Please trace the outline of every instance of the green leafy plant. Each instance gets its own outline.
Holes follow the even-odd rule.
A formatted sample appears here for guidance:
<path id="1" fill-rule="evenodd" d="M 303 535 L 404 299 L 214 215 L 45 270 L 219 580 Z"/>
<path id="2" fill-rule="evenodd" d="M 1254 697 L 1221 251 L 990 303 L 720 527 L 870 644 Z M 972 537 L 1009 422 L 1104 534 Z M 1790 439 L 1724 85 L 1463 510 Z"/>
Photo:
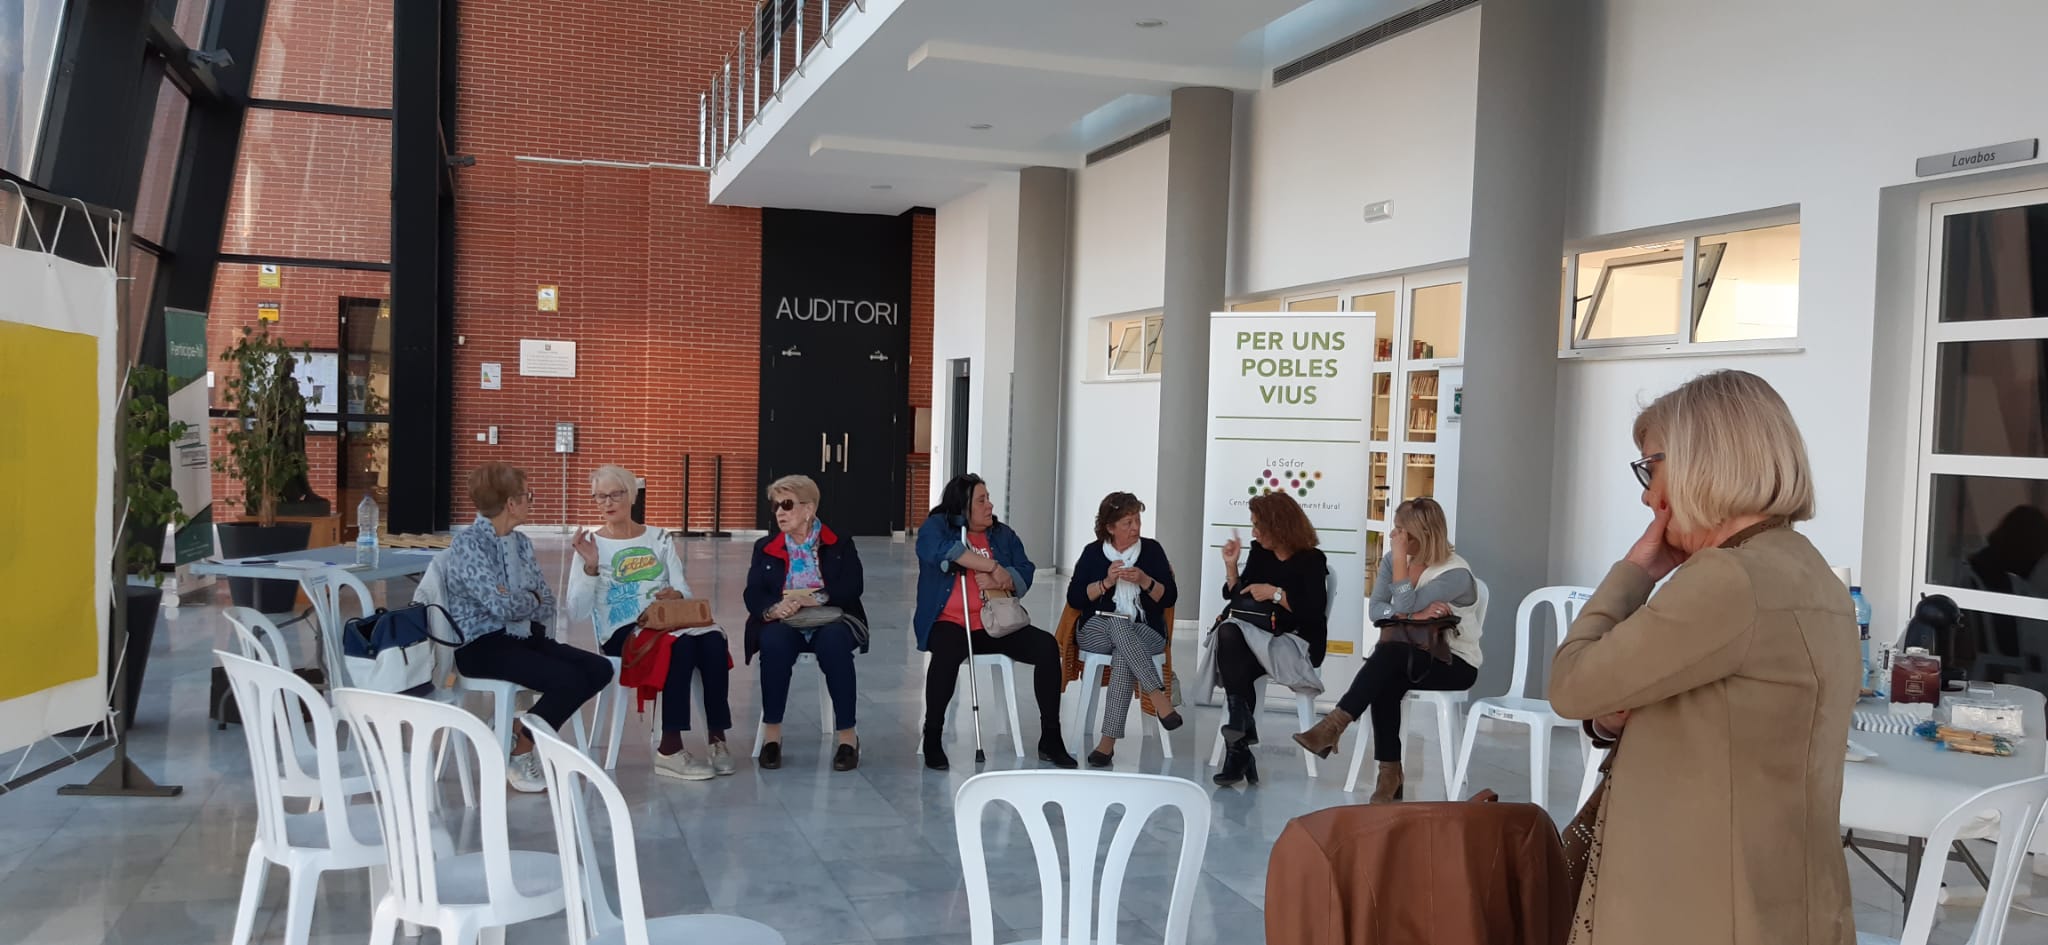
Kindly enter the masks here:
<path id="1" fill-rule="evenodd" d="M 170 379 L 166 371 L 138 364 L 129 371 L 129 395 L 123 410 L 122 445 L 125 496 L 130 523 L 122 551 L 124 571 L 162 585 L 160 568 L 166 527 L 183 526 L 189 519 L 171 482 L 170 449 L 189 435 L 190 424 L 171 420 L 167 400 Z"/>
<path id="2" fill-rule="evenodd" d="M 235 367 L 224 383 L 223 404 L 237 416 L 224 422 L 228 453 L 214 460 L 214 468 L 240 479 L 244 490 L 244 511 L 266 527 L 276 524 L 278 507 L 285 487 L 308 470 L 301 435 L 306 403 L 289 368 L 296 368 L 309 346 L 294 350 L 265 331 L 258 332 L 244 326 L 240 337 L 222 353 L 222 360 Z"/>

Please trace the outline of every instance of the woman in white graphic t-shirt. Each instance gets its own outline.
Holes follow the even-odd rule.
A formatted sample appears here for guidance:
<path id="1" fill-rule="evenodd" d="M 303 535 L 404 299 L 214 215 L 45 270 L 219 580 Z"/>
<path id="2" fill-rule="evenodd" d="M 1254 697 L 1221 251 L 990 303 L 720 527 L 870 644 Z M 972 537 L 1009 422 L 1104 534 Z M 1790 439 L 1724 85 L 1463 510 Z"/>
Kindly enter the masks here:
<path id="1" fill-rule="evenodd" d="M 568 593 L 570 613 L 590 615 L 604 654 L 618 657 L 637 628 L 637 618 L 654 600 L 691 597 L 682 562 L 667 531 L 633 522 L 631 515 L 636 483 L 635 475 L 620 465 L 605 465 L 592 472 L 592 496 L 604 519 L 599 529 L 579 531 L 573 543 L 579 566 L 573 571 Z M 718 626 L 679 631 L 671 647 L 669 669 L 662 700 L 662 738 L 654 760 L 656 774 L 686 780 L 705 780 L 734 773 L 735 767 L 724 737 L 732 724 L 728 696 L 730 661 L 726 636 Z M 692 674 L 701 677 L 708 735 L 707 753 L 699 758 L 684 747 L 682 735 L 690 729 Z"/>

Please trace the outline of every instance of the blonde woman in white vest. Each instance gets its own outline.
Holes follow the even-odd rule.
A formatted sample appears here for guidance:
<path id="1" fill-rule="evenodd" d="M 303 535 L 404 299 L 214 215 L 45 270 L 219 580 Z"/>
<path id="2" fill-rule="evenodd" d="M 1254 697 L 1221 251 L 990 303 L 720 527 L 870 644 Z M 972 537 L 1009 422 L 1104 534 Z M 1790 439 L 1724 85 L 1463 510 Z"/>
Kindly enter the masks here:
<path id="1" fill-rule="evenodd" d="M 1468 564 L 1452 548 L 1442 507 L 1430 497 L 1406 501 L 1398 507 L 1367 612 L 1372 622 L 1390 618 L 1435 619 L 1456 615 L 1460 626 L 1446 637 L 1452 660 L 1447 663 L 1436 661 L 1425 651 L 1404 642 L 1379 642 L 1332 712 L 1310 730 L 1293 736 L 1304 748 L 1324 758 L 1334 751 L 1346 728 L 1370 710 L 1378 775 L 1371 803 L 1384 803 L 1402 798 L 1401 705 L 1409 691 L 1463 691 L 1474 685 L 1481 660 L 1477 582 Z"/>

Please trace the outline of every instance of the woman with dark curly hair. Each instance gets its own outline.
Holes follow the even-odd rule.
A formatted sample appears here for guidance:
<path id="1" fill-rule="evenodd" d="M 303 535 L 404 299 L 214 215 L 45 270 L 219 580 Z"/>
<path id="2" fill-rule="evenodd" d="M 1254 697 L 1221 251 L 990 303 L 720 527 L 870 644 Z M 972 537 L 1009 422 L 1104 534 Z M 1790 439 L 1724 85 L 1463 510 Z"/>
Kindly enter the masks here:
<path id="1" fill-rule="evenodd" d="M 1229 607 L 1210 632 L 1214 679 L 1225 689 L 1227 713 L 1221 734 L 1226 746 L 1225 764 L 1212 780 L 1225 786 L 1259 779 L 1250 749 L 1258 743 L 1256 724 L 1259 680 L 1268 675 L 1297 692 L 1320 693 L 1323 687 L 1315 668 L 1323 662 L 1327 637 L 1327 560 L 1313 526 L 1295 499 L 1276 491 L 1250 499 L 1248 504 L 1253 540 L 1241 572 L 1238 564 L 1243 542 L 1234 534 L 1221 548 L 1226 575 L 1222 594 Z"/>
<path id="2" fill-rule="evenodd" d="M 1164 549 L 1158 542 L 1140 536 L 1144 503 L 1129 492 L 1112 492 L 1101 501 L 1095 523 L 1096 541 L 1085 547 L 1074 567 L 1067 595 L 1067 604 L 1082 615 L 1074 639 L 1081 651 L 1112 656 L 1111 677 L 1099 744 L 1086 758 L 1090 768 L 1110 767 L 1116 741 L 1124 736 L 1125 710 L 1135 692 L 1142 693 L 1166 730 L 1177 729 L 1183 722 L 1152 658 L 1165 653 L 1172 630 L 1164 615 L 1177 601 L 1177 588 Z"/>

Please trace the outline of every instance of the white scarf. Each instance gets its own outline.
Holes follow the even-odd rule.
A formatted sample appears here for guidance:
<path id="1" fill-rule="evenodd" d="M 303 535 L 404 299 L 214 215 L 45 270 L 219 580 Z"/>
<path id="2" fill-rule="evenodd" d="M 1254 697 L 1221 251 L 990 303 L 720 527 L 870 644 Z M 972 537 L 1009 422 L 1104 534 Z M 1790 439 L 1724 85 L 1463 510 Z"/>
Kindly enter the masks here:
<path id="1" fill-rule="evenodd" d="M 1141 619 L 1138 603 L 1140 589 L 1133 581 L 1119 580 L 1114 589 L 1114 612 L 1134 621 Z M 1104 555 L 1113 565 L 1120 564 L 1126 568 L 1135 567 L 1142 548 L 1142 538 L 1122 552 L 1117 551 L 1110 542 L 1104 541 L 1101 545 Z"/>

